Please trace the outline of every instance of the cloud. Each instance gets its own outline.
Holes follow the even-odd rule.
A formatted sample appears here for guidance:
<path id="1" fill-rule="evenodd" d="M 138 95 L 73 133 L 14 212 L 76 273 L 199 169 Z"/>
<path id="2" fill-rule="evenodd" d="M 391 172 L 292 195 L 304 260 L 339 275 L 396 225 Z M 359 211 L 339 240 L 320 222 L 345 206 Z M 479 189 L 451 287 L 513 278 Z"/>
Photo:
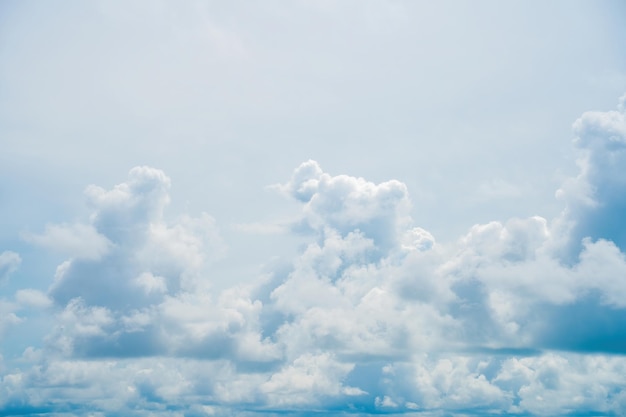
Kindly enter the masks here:
<path id="1" fill-rule="evenodd" d="M 268 395 L 268 402 L 278 407 L 286 407 L 319 405 L 319 397 L 347 395 L 352 396 L 364 393 L 357 388 L 345 386 L 340 382 L 352 369 L 353 365 L 337 362 L 330 354 L 326 353 L 315 355 L 307 353 L 297 358 L 290 364 L 272 375 L 270 379 L 260 386 L 260 391 Z"/>
<path id="2" fill-rule="evenodd" d="M 14 325 L 21 323 L 23 319 L 19 317 L 16 313 L 19 309 L 14 303 L 0 299 L 0 336 L 3 336 L 7 328 Z"/>
<path id="3" fill-rule="evenodd" d="M 206 278 L 199 275 L 208 262 L 219 257 L 225 249 L 212 218 L 206 214 L 196 217 L 184 215 L 169 225 L 164 219 L 163 212 L 169 201 L 170 180 L 162 171 L 146 167 L 136 167 L 130 171 L 128 181 L 117 185 L 111 191 L 95 186 L 89 186 L 86 191 L 92 211 L 90 224 L 74 226 L 73 230 L 83 231 L 77 252 L 84 255 L 85 248 L 107 248 L 96 257 L 74 256 L 57 268 L 55 280 L 50 289 L 50 296 L 58 303 L 65 304 L 78 296 L 88 303 L 101 306 L 131 309 L 148 305 L 184 288 L 188 289 L 210 285 Z M 51 226 L 47 230 L 64 230 L 60 227 Z M 93 255 L 94 249 L 88 249 Z"/>
<path id="4" fill-rule="evenodd" d="M 142 236 L 153 221 L 159 221 L 162 217 L 164 208 L 169 202 L 169 196 L 168 192 L 172 181 L 162 171 L 148 167 L 143 166 L 130 169 L 128 181 L 117 185 L 109 191 L 94 185 L 88 186 L 85 192 L 91 205 L 94 209 L 91 221 L 97 230 L 101 231 L 115 243 L 120 242 L 133 242 L 133 236 Z"/>
<path id="5" fill-rule="evenodd" d="M 0 254 L 0 283 L 5 282 L 12 273 L 18 268 L 22 261 L 21 257 L 17 253 L 10 251 L 5 251 Z"/>
<path id="6" fill-rule="evenodd" d="M 15 297 L 16 301 L 21 305 L 27 307 L 42 308 L 46 308 L 52 306 L 52 302 L 45 293 L 34 289 L 21 289 L 16 292 Z"/>
<path id="7" fill-rule="evenodd" d="M 409 212 L 410 204 L 406 185 L 399 181 L 393 180 L 378 184 L 371 183 L 362 178 L 357 178 L 346 175 L 331 176 L 323 171 L 316 161 L 310 160 L 298 166 L 289 182 L 277 188 L 303 203 L 303 224 L 317 231 L 329 227 L 345 235 L 357 229 L 367 237 L 377 240 L 379 249 L 386 251 L 393 247 L 410 222 Z"/>
<path id="8" fill-rule="evenodd" d="M 39 245 L 48 249 L 72 256 L 76 258 L 97 260 L 111 249 L 112 243 L 105 237 L 97 232 L 93 225 L 76 224 L 72 225 L 47 225 L 43 234 L 24 234 L 24 239 L 29 242 Z"/>
<path id="9" fill-rule="evenodd" d="M 575 144 L 582 154 L 578 162 L 581 170 L 578 176 L 567 181 L 556 194 L 567 202 L 567 208 L 563 221 L 571 227 L 571 250 L 580 250 L 580 240 L 587 236 L 594 240 L 602 238 L 613 241 L 622 250 L 626 249 L 626 227 L 621 218 L 626 209 L 626 173 L 623 168 L 626 162 L 626 94 L 620 100 L 617 110 L 604 112 L 594 111 L 584 113 L 572 126 L 576 135 Z"/>
<path id="10" fill-rule="evenodd" d="M 29 348 L 21 359 L 32 367 L 5 370 L 0 384 L 3 412 L 65 411 L 75 413 L 127 414 L 133 410 L 165 415 L 172 409 L 191 415 L 247 415 L 259 412 L 301 414 L 314 411 L 363 414 L 390 413 L 554 415 L 581 412 L 617 415 L 625 413 L 626 337 L 622 327 L 626 319 L 626 257 L 619 241 L 601 231 L 591 237 L 582 233 L 601 207 L 621 207 L 619 199 L 596 185 L 609 180 L 611 191 L 623 195 L 626 185 L 615 177 L 621 152 L 621 110 L 584 116 L 575 129 L 586 154 L 580 175 L 564 184 L 561 192 L 567 207 L 554 222 L 538 216 L 474 225 L 455 241 L 442 243 L 413 221 L 407 187 L 397 179 L 376 184 L 362 178 L 326 173 L 315 160 L 302 163 L 287 183 L 274 187 L 302 205 L 294 229 L 307 230 L 307 241 L 295 257 L 271 264 L 258 278 L 217 292 L 212 286 L 212 262 L 225 251 L 214 221 L 208 214 L 166 221 L 164 211 L 169 199 L 170 179 L 160 170 L 147 167 L 132 168 L 126 181 L 108 190 L 93 185 L 86 189 L 92 211 L 89 223 L 78 226 L 49 226 L 41 239 L 74 231 L 91 249 L 104 239 L 111 244 L 96 256 L 86 256 L 82 245 L 66 245 L 70 258 L 60 265 L 47 295 L 33 290 L 19 290 L 13 302 L 3 301 L 5 324 L 19 325 L 22 319 L 15 314 L 20 308 L 53 308 L 54 323 L 40 348 Z M 562 254 L 574 241 L 579 246 L 576 256 L 565 261 Z"/>
<path id="11" fill-rule="evenodd" d="M 39 309 L 48 307 L 50 304 L 49 300 L 44 294 L 39 291 L 30 289 L 20 289 L 15 295 L 15 300 L 10 300 L 0 296 L 0 341 L 4 336 L 5 332 L 10 328 L 18 325 L 24 321 L 24 317 L 19 317 L 20 310 L 31 308 Z M 0 284 L 6 283 L 10 275 L 17 270 L 22 262 L 22 258 L 15 252 L 9 251 L 5 251 L 0 254 Z M 0 353 L 0 372 L 2 368 L 2 356 Z"/>

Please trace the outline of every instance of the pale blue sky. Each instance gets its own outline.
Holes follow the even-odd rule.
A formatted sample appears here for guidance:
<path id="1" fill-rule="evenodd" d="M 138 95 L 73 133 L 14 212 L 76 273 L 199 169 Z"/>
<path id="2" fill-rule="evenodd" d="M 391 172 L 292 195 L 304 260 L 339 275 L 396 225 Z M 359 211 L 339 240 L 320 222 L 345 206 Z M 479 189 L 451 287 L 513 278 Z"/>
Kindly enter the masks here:
<path id="1" fill-rule="evenodd" d="M 621 373 L 626 336 L 618 325 L 625 319 L 624 202 L 624 107 L 617 104 L 626 91 L 626 7 L 622 1 L 278 1 L 248 2 L 98 1 L 24 2 L 8 0 L 0 3 L 0 255 L 0 410 L 120 414 L 154 412 L 163 404 L 185 415 L 232 414 L 265 410 L 389 412 L 488 410 L 537 415 L 575 411 L 619 414 L 626 410 Z M 582 382 L 595 362 L 604 366 L 606 379 L 594 382 L 610 394 L 590 394 Z M 106 401 L 110 379 L 126 381 L 117 401 Z M 562 399 L 543 406 L 536 396 L 583 399 L 573 405 Z M 107 377 L 102 357 L 120 361 Z M 71 391 L 83 376 L 91 382 L 87 391 Z M 58 378 L 68 389 L 55 395 L 51 390 Z M 577 331 L 571 317 L 589 318 Z M 193 367 L 216 377 L 201 378 Z M 84 370 L 72 380 L 73 366 Z M 446 372 L 459 378 L 445 383 Z M 144 369 L 155 377 L 138 377 Z"/>

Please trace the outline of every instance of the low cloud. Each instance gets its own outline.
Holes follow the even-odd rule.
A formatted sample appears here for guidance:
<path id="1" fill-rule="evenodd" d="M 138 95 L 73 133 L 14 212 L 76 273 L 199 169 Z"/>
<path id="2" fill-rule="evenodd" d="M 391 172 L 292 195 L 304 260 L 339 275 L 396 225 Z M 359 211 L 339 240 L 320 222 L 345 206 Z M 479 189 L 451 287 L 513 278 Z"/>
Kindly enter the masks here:
<path id="1" fill-rule="evenodd" d="M 604 239 L 612 241 L 622 250 L 626 250 L 626 227 L 621 217 L 626 210 L 626 172 L 623 168 L 626 164 L 626 94 L 620 100 L 617 110 L 605 112 L 594 111 L 584 113 L 574 124 L 575 144 L 582 154 L 578 162 L 580 169 L 580 174 L 566 182 L 557 192 L 557 196 L 565 200 L 567 207 L 563 217 L 564 223 L 571 228 L 570 237 L 570 256 L 580 250 L 581 238 Z"/>
<path id="2" fill-rule="evenodd" d="M 88 304 L 130 310 L 147 306 L 177 292 L 210 286 L 210 281 L 203 273 L 209 262 L 221 256 L 225 248 L 217 232 L 214 219 L 207 214 L 196 217 L 184 215 L 169 223 L 163 218 L 163 212 L 169 201 L 170 180 L 161 170 L 145 167 L 137 167 L 130 171 L 128 180 L 108 191 L 96 186 L 87 187 L 86 193 L 93 211 L 90 224 L 74 226 L 73 230 L 83 231 L 80 248 L 107 247 L 96 257 L 75 256 L 58 266 L 50 292 L 53 301 L 63 305 L 78 296 Z M 52 225 L 48 230 L 63 230 Z M 85 249 L 78 249 L 79 254 Z"/>
<path id="3" fill-rule="evenodd" d="M 323 171 L 316 161 L 310 160 L 298 166 L 289 182 L 277 188 L 303 203 L 303 224 L 314 230 L 319 232 L 329 228 L 345 235 L 355 230 L 360 230 L 366 237 L 377 240 L 377 247 L 385 252 L 393 248 L 399 236 L 410 222 L 409 214 L 410 204 L 406 185 L 399 181 L 393 180 L 378 184 L 346 175 L 333 176 Z"/>
<path id="4" fill-rule="evenodd" d="M 300 217 L 292 227 L 308 230 L 310 239 L 294 259 L 286 259 L 263 275 L 218 293 L 212 290 L 212 262 L 225 251 L 214 220 L 208 214 L 166 221 L 163 215 L 172 181 L 161 171 L 147 167 L 132 168 L 126 181 L 109 190 L 92 185 L 86 190 L 93 213 L 87 225 L 51 226 L 33 242 L 46 245 L 55 240 L 90 243 L 65 245 L 70 258 L 59 266 L 47 295 L 29 290 L 18 291 L 15 302 L 0 305 L 14 320 L 18 305 L 45 308 L 54 305 L 54 324 L 40 349 L 30 348 L 22 359 L 33 367 L 5 370 L 0 385 L 0 407 L 7 413 L 62 412 L 132 415 L 134 409 L 165 416 L 171 408 L 190 415 L 241 415 L 290 412 L 389 413 L 556 415 L 579 412 L 620 415 L 626 412 L 626 333 L 622 330 L 626 317 L 626 266 L 622 222 L 626 181 L 619 167 L 624 166 L 624 104 L 616 112 L 586 113 L 575 123 L 576 144 L 582 151 L 580 175 L 566 182 L 558 193 L 566 204 L 562 214 L 552 221 L 539 216 L 475 225 L 455 241 L 442 243 L 410 217 L 411 203 L 406 185 L 396 180 L 375 184 L 362 178 L 326 173 L 315 160 L 297 166 L 289 182 L 274 187 L 301 204 Z M 15 254 L 4 255 L 4 265 L 16 265 Z M 94 250 L 103 241 L 107 250 Z"/>
<path id="5" fill-rule="evenodd" d="M 17 270 L 22 261 L 21 257 L 17 253 L 10 251 L 5 251 L 0 254 L 0 284 L 6 281 L 11 274 Z"/>
<path id="6" fill-rule="evenodd" d="M 92 225 L 76 224 L 71 225 L 47 225 L 42 234 L 24 234 L 23 238 L 27 241 L 43 247 L 47 249 L 65 254 L 73 257 L 77 259 L 82 259 L 97 260 L 108 253 L 111 248 L 112 244 L 106 237 L 98 233 Z"/>

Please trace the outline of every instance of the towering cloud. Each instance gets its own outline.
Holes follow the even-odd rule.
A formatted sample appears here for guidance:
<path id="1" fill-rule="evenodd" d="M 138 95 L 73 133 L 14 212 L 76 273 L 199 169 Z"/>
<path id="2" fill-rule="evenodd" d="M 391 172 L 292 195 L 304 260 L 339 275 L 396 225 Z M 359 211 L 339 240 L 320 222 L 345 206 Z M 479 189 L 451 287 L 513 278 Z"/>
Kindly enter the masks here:
<path id="1" fill-rule="evenodd" d="M 225 250 L 214 221 L 208 214 L 167 220 L 163 212 L 169 200 L 170 179 L 161 171 L 147 167 L 132 168 L 126 181 L 108 190 L 94 186 L 86 188 L 93 214 L 87 224 L 49 225 L 44 234 L 27 237 L 36 244 L 62 247 L 71 257 L 59 266 L 47 295 L 27 289 L 0 306 L 19 325 L 18 305 L 53 311 L 54 323 L 42 347 L 28 348 L 21 360 L 33 366 L 4 370 L 0 387 L 0 406 L 5 414 L 60 412 L 84 414 L 89 410 L 119 416 L 146 413 L 168 415 L 172 409 L 188 415 L 249 415 L 258 412 L 303 412 L 390 413 L 556 415 L 576 411 L 613 415 L 626 413 L 626 331 L 626 263 L 622 217 L 626 208 L 626 178 L 622 170 L 626 138 L 624 100 L 616 112 L 586 113 L 575 123 L 576 142 L 583 152 L 580 175 L 565 183 L 559 193 L 567 204 L 561 217 L 551 222 L 539 216 L 475 225 L 454 242 L 441 243 L 411 219 L 407 186 L 396 180 L 375 184 L 362 178 L 326 173 L 315 160 L 297 166 L 290 181 L 276 188 L 301 204 L 300 218 L 293 227 L 309 230 L 311 238 L 295 258 L 282 260 L 282 267 L 221 292 L 212 291 L 212 261 Z M 19 264 L 19 256 L 7 251 L 0 256 L 0 270 L 10 271 Z"/>
<path id="2" fill-rule="evenodd" d="M 565 199 L 567 206 L 566 220 L 570 223 L 573 250 L 580 249 L 580 240 L 585 237 L 610 240 L 623 250 L 626 250 L 626 226 L 623 221 L 623 216 L 626 211 L 626 171 L 624 167 L 626 163 L 626 94 L 620 100 L 617 110 L 605 112 L 594 111 L 585 113 L 574 123 L 575 143 L 582 153 L 579 163 L 581 170 L 579 175 L 564 184 L 557 195 Z"/>
<path id="3" fill-rule="evenodd" d="M 201 275 L 207 262 L 221 252 L 223 248 L 212 218 L 205 214 L 198 218 L 182 216 L 172 224 L 167 224 L 163 217 L 163 211 L 169 200 L 170 179 L 160 170 L 147 167 L 136 167 L 130 171 L 128 181 L 117 185 L 108 191 L 96 186 L 89 186 L 86 191 L 90 205 L 93 209 L 90 225 L 50 226 L 42 237 L 34 237 L 36 241 L 51 241 L 56 237 L 62 246 L 66 236 L 71 236 L 78 256 L 74 256 L 58 267 L 50 293 L 55 302 L 63 305 L 78 297 L 88 304 L 127 310 L 145 306 L 164 299 L 168 294 L 175 294 L 184 288 L 189 289 L 208 285 L 208 277 Z M 85 248 L 94 248 L 89 251 L 90 256 L 84 256 Z"/>
<path id="4" fill-rule="evenodd" d="M 409 213 L 410 205 L 406 185 L 394 179 L 377 185 L 363 179 L 344 175 L 333 176 L 323 172 L 317 162 L 310 160 L 298 166 L 289 182 L 279 188 L 303 203 L 303 220 L 305 225 L 319 232 L 327 228 L 332 228 L 344 236 L 348 233 L 357 230 L 361 232 L 367 237 L 375 240 L 379 249 L 387 252 L 397 244 L 398 235 L 404 233 L 410 224 Z"/>

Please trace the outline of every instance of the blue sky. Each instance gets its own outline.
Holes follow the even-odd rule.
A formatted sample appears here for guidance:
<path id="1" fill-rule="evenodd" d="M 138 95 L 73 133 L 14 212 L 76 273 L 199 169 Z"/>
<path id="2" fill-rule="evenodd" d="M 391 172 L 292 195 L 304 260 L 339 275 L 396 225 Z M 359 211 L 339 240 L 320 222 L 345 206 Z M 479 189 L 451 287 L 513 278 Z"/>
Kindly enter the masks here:
<path id="1" fill-rule="evenodd" d="M 401 414 L 420 416 L 516 415 L 623 415 L 626 411 L 626 169 L 626 7 L 622 1 L 449 1 L 445 2 L 383 1 L 98 1 L 24 2 L 8 0 L 0 4 L 0 415 L 167 416 L 342 415 Z"/>

